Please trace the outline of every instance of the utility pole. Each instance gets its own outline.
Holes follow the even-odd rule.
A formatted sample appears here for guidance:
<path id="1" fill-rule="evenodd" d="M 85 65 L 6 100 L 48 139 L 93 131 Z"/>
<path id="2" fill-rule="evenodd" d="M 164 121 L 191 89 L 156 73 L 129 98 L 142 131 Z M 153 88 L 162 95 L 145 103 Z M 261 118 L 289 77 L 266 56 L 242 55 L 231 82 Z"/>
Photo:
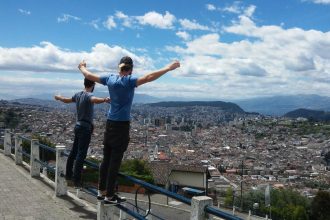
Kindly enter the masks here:
<path id="1" fill-rule="evenodd" d="M 148 137 L 148 128 L 149 122 L 146 126 L 145 140 L 145 147 L 147 147 Z"/>
<path id="2" fill-rule="evenodd" d="M 240 200 L 241 204 L 241 213 L 243 210 L 243 178 L 244 164 L 244 158 L 242 159 L 241 170 L 241 202 Z"/>

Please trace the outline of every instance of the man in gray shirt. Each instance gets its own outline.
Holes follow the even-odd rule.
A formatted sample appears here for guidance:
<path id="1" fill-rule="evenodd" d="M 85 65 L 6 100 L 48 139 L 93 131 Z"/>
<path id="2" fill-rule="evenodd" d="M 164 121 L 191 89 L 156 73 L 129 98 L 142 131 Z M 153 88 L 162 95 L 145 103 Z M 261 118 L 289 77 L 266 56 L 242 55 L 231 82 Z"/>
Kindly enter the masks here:
<path id="1" fill-rule="evenodd" d="M 66 180 L 68 181 L 72 180 L 75 187 L 81 187 L 81 173 L 83 166 L 84 161 L 86 157 L 93 130 L 93 124 L 94 104 L 98 104 L 106 102 L 110 102 L 110 97 L 102 98 L 94 97 L 92 94 L 96 83 L 85 78 L 84 81 L 85 89 L 82 91 L 77 93 L 71 98 L 64 97 L 57 95 L 54 98 L 65 103 L 70 103 L 75 102 L 77 115 L 76 116 L 76 124 L 74 130 L 74 141 L 73 146 L 69 155 L 66 166 Z"/>

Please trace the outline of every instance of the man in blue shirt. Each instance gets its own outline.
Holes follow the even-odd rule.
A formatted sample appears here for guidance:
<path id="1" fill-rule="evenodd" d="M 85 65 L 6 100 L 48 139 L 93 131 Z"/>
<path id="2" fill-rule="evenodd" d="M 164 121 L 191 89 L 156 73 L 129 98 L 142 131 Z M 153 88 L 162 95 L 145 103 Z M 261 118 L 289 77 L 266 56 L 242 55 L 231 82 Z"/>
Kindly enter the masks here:
<path id="1" fill-rule="evenodd" d="M 111 99 L 111 107 L 108 113 L 106 127 L 103 144 L 104 144 L 104 153 L 102 162 L 100 166 L 98 193 L 98 199 L 100 200 L 104 199 L 105 204 L 115 204 L 123 201 L 120 197 L 115 194 L 115 184 L 117 176 L 124 153 L 127 149 L 129 142 L 129 132 L 131 116 L 130 117 L 135 88 L 149 82 L 154 81 L 166 73 L 180 67 L 180 63 L 175 61 L 163 68 L 154 72 L 145 75 L 141 77 L 132 76 L 133 66 L 133 62 L 131 58 L 126 56 L 119 61 L 119 74 L 109 74 L 111 75 L 101 77 L 91 72 L 86 69 L 86 64 L 83 60 L 78 67 L 86 78 L 95 82 L 99 83 L 108 87 L 109 92 Z"/>
<path id="2" fill-rule="evenodd" d="M 77 115 L 76 116 L 76 124 L 74 130 L 74 141 L 73 146 L 67 160 L 66 169 L 66 180 L 69 181 L 73 180 L 74 187 L 81 187 L 81 173 L 83 166 L 84 161 L 86 157 L 93 130 L 93 124 L 94 104 L 98 104 L 111 101 L 109 97 L 105 98 L 99 98 L 92 95 L 93 89 L 94 91 L 95 82 L 92 81 L 85 78 L 84 80 L 85 90 L 77 93 L 71 98 L 55 95 L 54 99 L 61 101 L 65 103 L 70 103 L 75 102 Z"/>

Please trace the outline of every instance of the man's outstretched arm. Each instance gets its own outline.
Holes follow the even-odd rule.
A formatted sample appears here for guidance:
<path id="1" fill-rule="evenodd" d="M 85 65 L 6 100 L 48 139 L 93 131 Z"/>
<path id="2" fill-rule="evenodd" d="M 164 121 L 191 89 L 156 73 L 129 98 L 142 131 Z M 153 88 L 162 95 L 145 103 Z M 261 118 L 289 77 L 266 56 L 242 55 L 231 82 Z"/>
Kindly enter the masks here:
<path id="1" fill-rule="evenodd" d="M 99 104 L 107 102 L 105 103 L 108 103 L 112 100 L 108 97 L 104 98 L 94 97 L 95 96 L 91 97 L 91 102 L 95 104 Z"/>
<path id="2" fill-rule="evenodd" d="M 86 66 L 86 62 L 84 61 L 82 61 L 78 66 L 78 68 L 84 76 L 86 78 L 89 80 L 99 83 L 101 83 L 100 79 L 100 75 L 99 77 L 98 75 L 93 73 L 88 70 L 87 70 Z"/>
<path id="3" fill-rule="evenodd" d="M 63 101 L 61 102 L 65 103 L 72 103 L 73 102 L 72 98 L 63 97 L 63 96 L 56 95 L 54 96 L 55 100 Z"/>
<path id="4" fill-rule="evenodd" d="M 157 79 L 166 73 L 175 69 L 181 66 L 179 61 L 175 61 L 163 68 L 154 72 L 147 74 L 139 78 L 138 78 L 136 87 L 146 83 L 153 81 Z"/>

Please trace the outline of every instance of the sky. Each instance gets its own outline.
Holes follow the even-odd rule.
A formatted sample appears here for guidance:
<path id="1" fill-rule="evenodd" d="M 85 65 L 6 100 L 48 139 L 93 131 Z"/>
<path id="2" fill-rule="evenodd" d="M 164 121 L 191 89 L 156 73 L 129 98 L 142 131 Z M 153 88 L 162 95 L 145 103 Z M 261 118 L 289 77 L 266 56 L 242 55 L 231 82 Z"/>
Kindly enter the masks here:
<path id="1" fill-rule="evenodd" d="M 83 77 L 77 67 L 81 60 L 86 60 L 88 69 L 97 74 L 102 75 L 118 72 L 117 68 L 120 58 L 127 55 L 132 57 L 134 62 L 133 74 L 138 77 L 164 67 L 174 60 L 180 60 L 181 68 L 169 72 L 156 81 L 137 87 L 136 93 L 150 95 L 156 97 L 179 97 L 198 100 L 214 99 L 219 100 L 230 100 L 281 95 L 314 94 L 329 96 L 330 92 L 330 0 L 249 0 L 239 1 L 217 0 L 128 0 L 124 1 L 114 0 L 2 0 L 0 4 L 0 99 L 10 99 L 26 97 L 51 97 L 55 94 L 70 96 L 83 88 Z M 95 88 L 100 92 L 107 92 L 107 87 L 99 85 Z"/>

